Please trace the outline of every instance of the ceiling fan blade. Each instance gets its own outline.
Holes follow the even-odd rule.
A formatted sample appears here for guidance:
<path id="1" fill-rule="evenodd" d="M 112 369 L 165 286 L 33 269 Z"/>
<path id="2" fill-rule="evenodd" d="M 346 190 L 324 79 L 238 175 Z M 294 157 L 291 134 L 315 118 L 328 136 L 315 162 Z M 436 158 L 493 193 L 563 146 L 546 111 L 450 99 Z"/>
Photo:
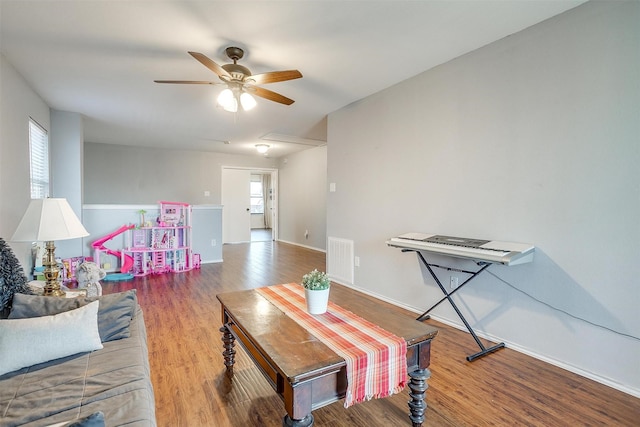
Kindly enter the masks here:
<path id="1" fill-rule="evenodd" d="M 205 66 L 215 73 L 220 77 L 232 78 L 231 76 L 226 70 L 203 54 L 196 52 L 191 52 L 187 52 Z"/>
<path id="2" fill-rule="evenodd" d="M 297 70 L 288 70 L 282 71 L 270 72 L 254 75 L 247 77 L 246 80 L 253 80 L 257 84 L 265 84 L 279 82 L 301 78 L 302 74 Z"/>
<path id="3" fill-rule="evenodd" d="M 282 95 L 272 91 L 259 87 L 252 87 L 250 88 L 245 88 L 250 92 L 260 97 L 276 102 L 287 105 L 292 105 L 295 101 Z"/>
<path id="4" fill-rule="evenodd" d="M 154 82 L 159 83 L 180 84 L 206 84 L 215 85 L 220 84 L 222 83 L 207 81 L 194 81 L 174 80 L 154 80 Z"/>

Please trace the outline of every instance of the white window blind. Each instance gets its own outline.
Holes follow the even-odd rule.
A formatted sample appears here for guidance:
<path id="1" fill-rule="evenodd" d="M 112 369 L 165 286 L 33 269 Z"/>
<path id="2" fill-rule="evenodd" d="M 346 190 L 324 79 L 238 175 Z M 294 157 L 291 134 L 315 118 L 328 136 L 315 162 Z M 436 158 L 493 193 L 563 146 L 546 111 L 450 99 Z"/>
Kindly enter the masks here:
<path id="1" fill-rule="evenodd" d="M 31 199 L 39 199 L 49 197 L 50 182 L 49 175 L 49 153 L 48 134 L 45 129 L 32 119 L 29 119 L 30 169 L 31 193 Z"/>

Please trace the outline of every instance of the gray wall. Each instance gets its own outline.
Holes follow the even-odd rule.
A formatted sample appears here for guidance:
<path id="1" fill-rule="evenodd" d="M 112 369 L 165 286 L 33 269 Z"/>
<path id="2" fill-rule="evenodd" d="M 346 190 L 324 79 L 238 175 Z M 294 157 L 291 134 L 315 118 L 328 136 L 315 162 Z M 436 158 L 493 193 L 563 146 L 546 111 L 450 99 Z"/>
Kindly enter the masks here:
<path id="1" fill-rule="evenodd" d="M 433 69 L 329 115 L 328 181 L 337 183 L 337 192 L 328 194 L 327 235 L 354 240 L 361 267 L 356 268 L 355 286 L 421 312 L 442 296 L 432 280 L 423 275 L 415 255 L 387 247 L 384 240 L 409 231 L 532 243 L 537 247 L 534 263 L 515 267 L 493 266 L 455 296 L 473 326 L 483 335 L 506 341 L 509 346 L 640 396 L 640 317 L 637 310 L 640 305 L 640 168 L 640 2 L 591 2 Z M 436 311 L 437 318 L 461 326 L 453 310 L 444 303 Z M 453 266 L 473 269 L 475 265 L 457 260 Z M 438 272 L 448 284 L 449 271 Z"/>
<path id="2" fill-rule="evenodd" d="M 306 150 L 287 157 L 280 160 L 279 167 L 279 240 L 321 250 L 326 250 L 326 205 L 327 183 L 327 146 L 323 146 Z M 308 238 L 304 235 L 308 229 Z"/>
<path id="3" fill-rule="evenodd" d="M 11 247 L 27 273 L 31 269 L 30 252 L 31 244 L 9 242 L 30 202 L 30 171 L 29 148 L 29 117 L 31 117 L 46 129 L 50 131 L 50 109 L 38 94 L 34 92 L 3 55 L 0 55 L 0 213 L 0 235 Z"/>
<path id="4" fill-rule="evenodd" d="M 84 204 L 153 204 L 160 200 L 180 201 L 196 205 L 203 204 L 221 204 L 221 166 L 248 167 L 258 169 L 279 169 L 279 187 L 277 191 L 279 202 L 279 240 L 321 250 L 326 248 L 326 179 L 327 157 L 326 147 L 319 147 L 300 152 L 278 160 L 255 156 L 226 155 L 218 153 L 145 148 L 87 142 L 84 146 Z M 204 196 L 204 191 L 209 191 L 211 196 Z M 305 238 L 305 230 L 309 230 L 309 237 Z"/>
<path id="5" fill-rule="evenodd" d="M 256 156 L 230 155 L 210 152 L 157 149 L 85 142 L 84 151 L 84 202 L 90 204 L 153 204 L 160 200 L 177 201 L 193 204 L 210 204 L 219 205 L 221 201 L 221 166 L 237 166 L 261 168 L 274 168 L 277 160 Z M 209 191 L 211 196 L 204 196 L 205 191 Z"/>
<path id="6" fill-rule="evenodd" d="M 222 237 L 222 207 L 210 205 L 197 205 L 192 207 L 192 248 L 194 253 L 200 254 L 202 263 L 223 262 Z"/>
<path id="7" fill-rule="evenodd" d="M 50 154 L 52 181 L 52 197 L 65 198 L 78 217 L 82 219 L 83 172 L 82 174 L 84 137 L 82 115 L 74 113 L 51 110 Z M 61 258 L 75 257 L 81 255 L 83 251 L 82 239 L 71 239 L 56 242 L 56 255 Z"/>
<path id="8" fill-rule="evenodd" d="M 32 267 L 31 256 L 31 243 L 9 242 L 30 201 L 29 118 L 36 120 L 48 133 L 50 145 L 51 196 L 65 198 L 81 219 L 82 193 L 82 120 L 79 114 L 51 110 L 47 105 L 5 58 L 0 55 L 0 83 L 1 91 L 0 131 L 0 236 L 8 242 L 21 263 L 26 274 L 30 273 Z M 78 256 L 82 251 L 82 238 L 56 242 L 56 255 L 60 257 Z"/>

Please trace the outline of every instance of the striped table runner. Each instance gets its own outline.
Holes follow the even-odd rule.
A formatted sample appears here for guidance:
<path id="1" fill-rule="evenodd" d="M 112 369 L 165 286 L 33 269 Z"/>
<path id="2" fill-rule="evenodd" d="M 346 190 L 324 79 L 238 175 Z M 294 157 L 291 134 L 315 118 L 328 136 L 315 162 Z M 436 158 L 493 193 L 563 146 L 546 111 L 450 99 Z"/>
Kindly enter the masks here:
<path id="1" fill-rule="evenodd" d="M 383 398 L 403 390 L 407 380 L 406 341 L 402 338 L 398 337 L 376 325 L 330 302 L 327 313 L 319 315 L 312 315 L 307 312 L 303 286 L 293 283 L 256 289 L 256 291 L 339 355 L 346 360 L 347 388 L 344 406 L 348 407 L 354 404 L 375 398 Z"/>

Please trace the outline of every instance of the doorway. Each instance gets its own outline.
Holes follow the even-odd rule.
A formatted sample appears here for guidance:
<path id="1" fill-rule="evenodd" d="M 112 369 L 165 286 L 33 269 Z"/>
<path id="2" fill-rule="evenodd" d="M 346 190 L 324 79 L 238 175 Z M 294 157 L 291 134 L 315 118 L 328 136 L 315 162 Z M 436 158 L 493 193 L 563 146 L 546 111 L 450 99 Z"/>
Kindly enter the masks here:
<path id="1" fill-rule="evenodd" d="M 277 240 L 277 182 L 278 176 L 277 169 L 257 169 L 240 167 L 222 166 L 222 187 L 221 196 L 223 207 L 223 243 L 241 243 Z"/>

